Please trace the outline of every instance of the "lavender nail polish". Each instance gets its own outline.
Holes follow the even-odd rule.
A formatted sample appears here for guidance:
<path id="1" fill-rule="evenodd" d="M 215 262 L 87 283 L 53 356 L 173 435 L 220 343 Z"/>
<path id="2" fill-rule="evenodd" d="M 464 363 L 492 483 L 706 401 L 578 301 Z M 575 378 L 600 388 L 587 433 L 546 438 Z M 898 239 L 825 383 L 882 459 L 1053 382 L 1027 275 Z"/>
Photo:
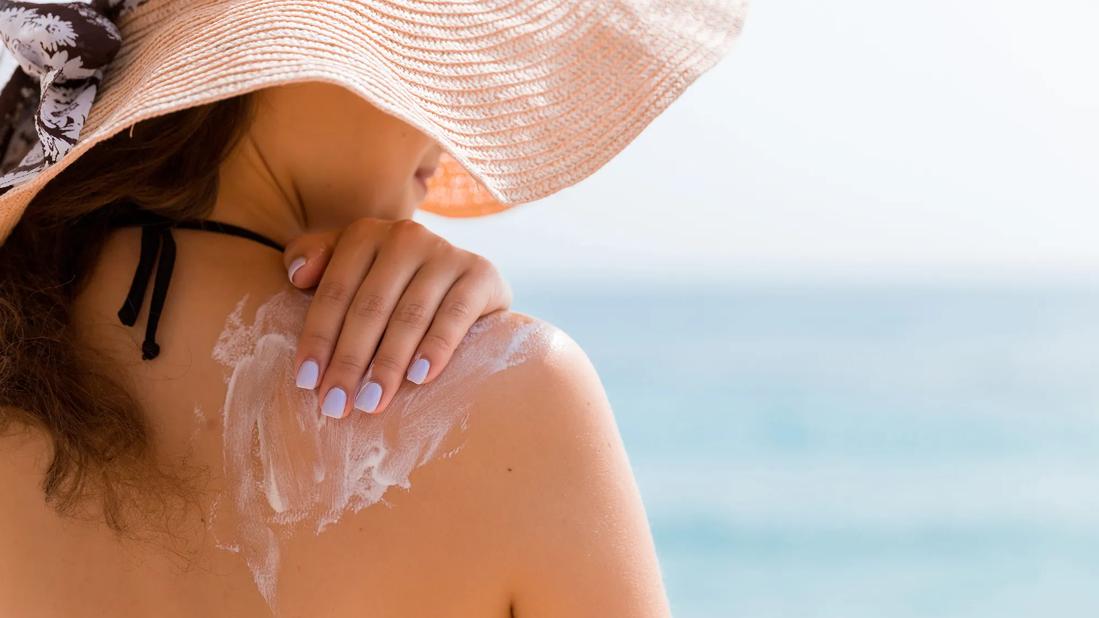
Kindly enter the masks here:
<path id="1" fill-rule="evenodd" d="M 412 364 L 405 377 L 410 381 L 417 384 L 422 384 L 429 371 L 430 365 L 429 361 L 425 358 L 421 358 Z"/>
<path id="2" fill-rule="evenodd" d="M 382 393 L 382 389 L 380 385 L 371 381 L 366 384 L 360 391 L 355 402 L 355 408 L 367 413 L 373 413 L 378 406 Z"/>
<path id="3" fill-rule="evenodd" d="M 301 364 L 296 377 L 296 385 L 301 388 L 310 390 L 316 388 L 319 375 L 319 366 L 314 360 L 308 359 Z"/>
<path id="4" fill-rule="evenodd" d="M 305 265 L 306 261 L 306 257 L 299 257 L 293 260 L 288 269 L 288 277 L 291 283 L 294 283 L 293 279 L 295 274 L 301 267 Z"/>
<path id="5" fill-rule="evenodd" d="M 344 407 L 346 402 L 346 394 L 342 388 L 338 387 L 334 387 L 328 391 L 323 401 L 321 409 L 322 413 L 330 417 L 334 417 L 338 418 L 342 416 Z"/>

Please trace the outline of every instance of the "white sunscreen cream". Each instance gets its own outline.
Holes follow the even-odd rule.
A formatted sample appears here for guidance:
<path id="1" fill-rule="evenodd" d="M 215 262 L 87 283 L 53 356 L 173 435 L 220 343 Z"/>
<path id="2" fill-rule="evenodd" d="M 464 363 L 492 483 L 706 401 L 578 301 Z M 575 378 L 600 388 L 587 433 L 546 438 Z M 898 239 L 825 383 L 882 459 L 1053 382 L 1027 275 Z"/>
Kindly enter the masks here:
<path id="1" fill-rule="evenodd" d="M 379 501 L 390 486 L 410 487 L 409 476 L 415 468 L 431 460 L 451 428 L 465 426 L 471 388 L 487 376 L 519 364 L 560 343 L 563 333 L 546 322 L 530 321 L 504 336 L 481 336 L 508 317 L 501 312 L 476 321 L 436 380 L 421 386 L 404 381 L 386 409 L 380 414 L 366 414 L 354 409 L 343 419 L 326 418 L 319 412 L 317 392 L 295 387 L 294 351 L 312 296 L 298 290 L 283 290 L 260 305 L 251 324 L 245 324 L 242 315 L 248 297 L 242 299 L 228 318 L 212 356 L 227 368 L 227 391 L 222 410 L 225 493 L 217 497 L 208 522 L 233 522 L 214 530 L 220 548 L 238 553 L 247 563 L 259 592 L 276 615 L 281 540 L 305 528 L 318 535 L 348 511 L 356 512 Z"/>

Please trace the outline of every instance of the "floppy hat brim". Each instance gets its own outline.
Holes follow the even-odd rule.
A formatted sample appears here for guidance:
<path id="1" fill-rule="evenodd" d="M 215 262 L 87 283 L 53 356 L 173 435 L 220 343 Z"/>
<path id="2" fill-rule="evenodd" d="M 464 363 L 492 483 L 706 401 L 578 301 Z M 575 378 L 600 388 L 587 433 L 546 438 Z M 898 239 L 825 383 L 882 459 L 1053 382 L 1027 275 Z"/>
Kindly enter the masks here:
<path id="1" fill-rule="evenodd" d="M 340 0 L 150 0 L 119 21 L 123 44 L 107 72 L 78 141 L 64 158 L 0 197 L 0 240 L 6 237 L 38 190 L 89 148 L 141 120 L 271 86 L 313 79 L 342 85 L 436 139 L 447 152 L 421 209 L 445 216 L 480 216 L 550 195 L 585 178 L 611 159 L 725 52 L 742 27 L 746 0 L 681 0 L 662 2 L 639 0 L 479 0 L 444 4 L 415 0 L 358 1 Z"/>

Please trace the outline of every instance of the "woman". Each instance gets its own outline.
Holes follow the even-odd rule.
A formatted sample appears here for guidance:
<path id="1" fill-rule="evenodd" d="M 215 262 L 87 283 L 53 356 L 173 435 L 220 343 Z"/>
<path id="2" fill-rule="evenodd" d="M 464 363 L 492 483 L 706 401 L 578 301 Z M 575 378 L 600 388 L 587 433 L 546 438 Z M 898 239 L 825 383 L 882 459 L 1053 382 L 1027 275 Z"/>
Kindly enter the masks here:
<path id="1" fill-rule="evenodd" d="M 12 187 L 0 209 L 19 218 L 0 250 L 4 276 L 4 437 L 0 439 L 0 480 L 7 489 L 0 512 L 0 616 L 351 615 L 656 616 L 668 611 L 641 502 L 599 378 L 581 349 L 563 332 L 531 316 L 504 311 L 510 297 L 492 267 L 407 220 L 418 206 L 448 215 L 499 210 L 468 184 L 472 177 L 511 202 L 539 196 L 591 172 L 623 142 L 588 155 L 571 176 L 550 175 L 552 157 L 511 168 L 502 144 L 529 149 L 554 141 L 552 131 L 509 132 L 492 123 L 469 124 L 480 112 L 362 66 L 361 55 L 391 51 L 393 19 L 423 18 L 435 41 L 473 46 L 480 54 L 512 54 L 483 40 L 518 20 L 559 24 L 574 17 L 486 4 L 453 6 L 449 17 L 412 4 L 231 1 L 181 4 L 154 1 L 148 4 L 104 2 L 86 23 L 54 6 L 37 41 L 42 54 L 22 54 L 20 67 L 42 80 L 41 102 L 81 101 L 75 79 L 52 53 L 68 45 L 58 19 L 83 36 L 106 15 L 120 24 L 125 44 L 77 142 L 62 139 L 76 116 L 36 116 L 39 144 L 8 175 Z M 253 49 L 211 72 L 267 77 L 221 89 L 202 102 L 177 99 L 173 113 L 157 116 L 157 94 L 208 87 L 192 63 L 172 80 L 161 71 L 229 43 Z M 319 29 L 333 46 L 357 31 L 377 46 L 335 60 L 347 65 L 341 81 L 319 62 L 304 72 L 283 46 L 284 67 L 265 64 L 280 36 L 311 41 Z M 446 191 L 432 198 L 423 182 L 444 152 L 465 158 L 473 176 L 442 161 Z M 539 51 L 546 66 L 574 67 L 565 50 L 599 61 L 573 40 Z M 527 71 L 522 95 L 501 104 L 550 99 L 552 82 Z M 404 112 L 424 123 L 416 126 L 380 109 L 399 93 L 424 97 Z M 594 7 L 584 22 L 594 49 L 607 49 L 595 25 L 610 23 L 606 34 L 623 30 Z M 460 141 L 471 133 L 497 140 L 494 161 L 473 156 L 477 140 Z M 269 33 L 246 42 L 223 28 L 262 23 Z M 439 62 L 433 68 L 468 81 L 461 67 Z M 201 232 L 179 222 L 216 221 L 224 225 Z M 471 64 L 473 48 L 440 57 Z M 583 111 L 595 115 L 623 102 L 610 100 Z M 652 22 L 667 33 L 670 14 Z M 312 11 L 305 25 L 284 25 Z M 445 23 L 464 36 L 443 37 Z M 486 84 L 503 73 L 483 72 Z"/>

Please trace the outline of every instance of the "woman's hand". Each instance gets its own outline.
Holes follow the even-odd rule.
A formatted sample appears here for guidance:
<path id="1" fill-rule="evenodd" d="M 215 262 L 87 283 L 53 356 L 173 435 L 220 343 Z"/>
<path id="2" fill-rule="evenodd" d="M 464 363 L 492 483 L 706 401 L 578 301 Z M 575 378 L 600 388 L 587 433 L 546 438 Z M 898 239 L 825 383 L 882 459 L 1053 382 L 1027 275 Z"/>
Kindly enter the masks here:
<path id="1" fill-rule="evenodd" d="M 373 414 L 383 411 L 405 378 L 419 385 L 430 381 L 441 372 L 472 324 L 483 315 L 510 307 L 513 293 L 488 259 L 456 247 L 415 221 L 361 218 L 342 230 L 306 233 L 290 241 L 283 256 L 292 285 L 302 289 L 316 288 L 296 351 L 297 386 L 309 389 L 320 387 L 321 412 L 342 419 L 353 407 Z"/>

